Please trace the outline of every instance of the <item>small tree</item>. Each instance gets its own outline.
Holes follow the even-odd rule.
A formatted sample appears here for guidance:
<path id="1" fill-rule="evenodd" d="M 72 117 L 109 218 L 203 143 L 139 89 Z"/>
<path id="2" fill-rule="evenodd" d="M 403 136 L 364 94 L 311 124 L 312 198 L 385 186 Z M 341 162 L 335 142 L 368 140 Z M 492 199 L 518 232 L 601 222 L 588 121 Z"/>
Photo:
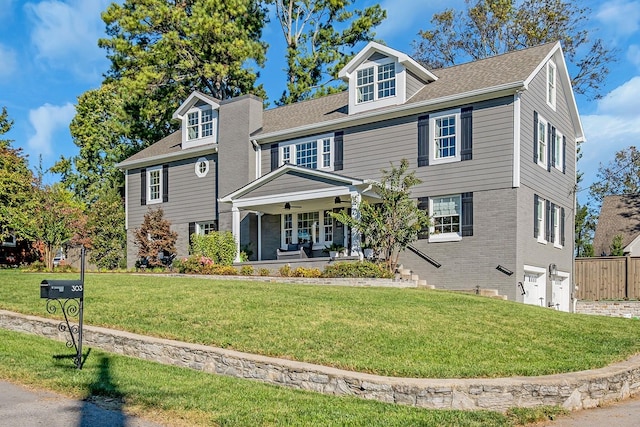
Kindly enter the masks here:
<path id="1" fill-rule="evenodd" d="M 391 170 L 382 170 L 382 177 L 380 182 L 374 184 L 375 191 L 381 199 L 379 203 L 373 204 L 363 200 L 359 208 L 359 218 L 350 216 L 343 212 L 331 214 L 334 218 L 361 233 L 365 238 L 365 243 L 384 259 L 390 273 L 395 271 L 400 253 L 409 245 L 416 240 L 420 231 L 429 225 L 429 218 L 427 213 L 418 207 L 416 200 L 410 198 L 410 189 L 422 181 L 415 176 L 415 171 L 408 172 L 409 163 L 406 159 L 402 159 L 398 168 L 391 164 Z"/>
<path id="2" fill-rule="evenodd" d="M 614 236 L 613 240 L 610 246 L 610 255 L 613 256 L 624 256 L 623 237 L 623 236 L 619 234 L 615 236 Z"/>
<path id="3" fill-rule="evenodd" d="M 178 233 L 170 230 L 171 223 L 164 218 L 164 211 L 160 208 L 156 209 L 150 209 L 144 216 L 143 222 L 140 227 L 134 230 L 134 243 L 138 248 L 138 258 L 146 260 L 147 266 L 154 267 L 163 266 L 163 258 L 172 256 L 176 251 L 175 245 Z"/>
<path id="4" fill-rule="evenodd" d="M 197 256 L 203 256 L 209 258 L 214 263 L 218 265 L 231 265 L 235 259 L 237 250 L 236 246 L 236 242 L 231 232 L 218 232 L 220 231 L 203 235 L 193 234 L 191 237 L 191 254 Z"/>
<path id="5" fill-rule="evenodd" d="M 125 265 L 126 255 L 126 243 L 125 216 L 124 207 L 119 192 L 115 189 L 110 189 L 100 196 L 88 209 L 88 225 L 89 235 L 91 239 L 91 246 L 90 261 L 101 268 L 112 269 Z"/>

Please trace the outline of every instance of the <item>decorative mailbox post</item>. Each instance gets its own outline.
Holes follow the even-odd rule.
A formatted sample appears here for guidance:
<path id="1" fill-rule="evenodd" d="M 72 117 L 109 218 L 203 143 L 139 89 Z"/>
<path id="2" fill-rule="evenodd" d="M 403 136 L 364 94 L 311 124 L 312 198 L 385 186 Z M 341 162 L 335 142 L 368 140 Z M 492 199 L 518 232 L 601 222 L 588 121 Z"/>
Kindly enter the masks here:
<path id="1" fill-rule="evenodd" d="M 64 321 L 57 326 L 60 332 L 69 332 L 69 338 L 66 344 L 68 348 L 75 348 L 76 354 L 73 360 L 78 369 L 82 369 L 82 339 L 83 317 L 84 281 L 84 250 L 82 250 L 81 280 L 42 280 L 40 287 L 40 297 L 47 300 L 46 305 L 46 309 L 48 313 L 52 314 L 56 313 L 59 307 L 64 317 Z M 78 325 L 72 325 L 69 320 L 69 317 L 78 317 Z"/>

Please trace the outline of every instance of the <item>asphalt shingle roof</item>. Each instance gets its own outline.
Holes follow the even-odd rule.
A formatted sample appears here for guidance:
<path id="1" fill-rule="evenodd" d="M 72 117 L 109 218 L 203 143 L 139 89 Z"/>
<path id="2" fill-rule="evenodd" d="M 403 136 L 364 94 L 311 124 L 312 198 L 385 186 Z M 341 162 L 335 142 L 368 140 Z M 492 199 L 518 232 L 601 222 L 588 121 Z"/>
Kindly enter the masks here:
<path id="1" fill-rule="evenodd" d="M 595 256 L 599 256 L 603 254 L 609 255 L 611 251 L 610 246 L 615 236 L 619 234 L 623 236 L 622 246 L 625 247 L 631 243 L 640 233 L 640 195 L 636 194 L 606 196 L 603 200 L 600 213 L 597 224 L 593 243 Z"/>

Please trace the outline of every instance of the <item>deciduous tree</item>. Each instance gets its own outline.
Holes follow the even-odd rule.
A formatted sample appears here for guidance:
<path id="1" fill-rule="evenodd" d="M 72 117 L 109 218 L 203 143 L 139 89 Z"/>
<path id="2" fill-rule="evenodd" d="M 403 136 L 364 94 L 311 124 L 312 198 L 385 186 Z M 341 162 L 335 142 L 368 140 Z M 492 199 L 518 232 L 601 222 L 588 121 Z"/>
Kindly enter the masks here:
<path id="1" fill-rule="evenodd" d="M 126 266 L 126 241 L 125 218 L 124 204 L 119 192 L 115 189 L 111 189 L 102 194 L 88 209 L 88 221 L 87 226 L 91 244 L 90 261 L 99 267 L 110 270 Z"/>
<path id="2" fill-rule="evenodd" d="M 640 153 L 634 145 L 616 152 L 614 159 L 606 165 L 600 164 L 597 176 L 598 180 L 590 186 L 590 196 L 600 205 L 604 196 L 611 195 L 629 194 L 638 193 L 640 190 Z"/>
<path id="3" fill-rule="evenodd" d="M 144 216 L 143 222 L 139 228 L 134 230 L 135 245 L 138 247 L 138 257 L 146 262 L 147 266 L 154 267 L 163 266 L 163 260 L 172 258 L 176 251 L 175 245 L 177 238 L 177 233 L 171 230 L 171 223 L 164 218 L 164 213 L 161 207 L 156 209 L 150 209 Z"/>
<path id="4" fill-rule="evenodd" d="M 294 103 L 312 97 L 342 90 L 344 86 L 335 84 L 339 70 L 355 55 L 350 49 L 360 42 L 373 40 L 375 34 L 372 30 L 385 19 L 386 13 L 378 4 L 362 9 L 353 9 L 354 0 L 274 0 L 276 15 L 282 29 L 286 44 L 287 78 L 287 87 L 277 104 L 281 105 Z"/>
<path id="5" fill-rule="evenodd" d="M 372 248 L 377 255 L 384 259 L 390 272 L 395 271 L 400 253 L 408 246 L 418 238 L 418 233 L 429 225 L 429 218 L 427 213 L 418 207 L 416 200 L 411 198 L 411 188 L 422 182 L 415 175 L 415 171 L 408 172 L 409 162 L 404 158 L 397 167 L 392 164 L 390 170 L 383 170 L 380 182 L 373 184 L 380 201 L 376 203 L 370 203 L 365 200 L 361 202 L 359 209 L 359 217 L 353 217 L 343 212 L 332 214 L 337 220 L 355 229 L 365 237 L 365 243 Z"/>
<path id="6" fill-rule="evenodd" d="M 590 257 L 594 256 L 593 240 L 596 222 L 596 217 L 589 209 L 589 205 L 582 205 L 577 202 L 575 220 L 575 255 L 578 257 Z"/>
<path id="7" fill-rule="evenodd" d="M 428 67 L 435 68 L 454 65 L 464 61 L 475 60 L 545 43 L 560 41 L 564 52 L 577 71 L 571 76 L 574 89 L 577 93 L 600 97 L 601 86 L 609 72 L 608 66 L 615 58 L 615 52 L 607 47 L 604 41 L 593 37 L 587 26 L 590 10 L 579 2 L 559 0 L 465 0 L 466 10 L 460 11 L 449 8 L 432 16 L 430 28 L 419 32 L 420 38 L 414 42 L 414 56 Z"/>

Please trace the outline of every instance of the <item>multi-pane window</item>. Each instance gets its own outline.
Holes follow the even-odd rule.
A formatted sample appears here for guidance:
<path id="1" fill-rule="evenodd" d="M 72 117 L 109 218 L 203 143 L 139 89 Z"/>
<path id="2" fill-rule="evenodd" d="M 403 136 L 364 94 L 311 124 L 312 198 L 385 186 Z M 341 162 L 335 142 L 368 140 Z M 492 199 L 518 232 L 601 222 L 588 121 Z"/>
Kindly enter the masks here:
<path id="1" fill-rule="evenodd" d="M 161 202 L 162 186 L 162 179 L 161 175 L 162 169 L 160 168 L 150 168 L 147 172 L 147 182 L 148 187 L 147 192 L 148 196 L 147 201 L 148 203 Z"/>
<path id="2" fill-rule="evenodd" d="M 557 88 L 556 79 L 557 75 L 556 70 L 556 66 L 551 60 L 547 64 L 547 102 L 551 107 L 555 109 L 556 103 L 556 98 Z"/>
<path id="3" fill-rule="evenodd" d="M 280 151 L 281 164 L 291 163 L 303 167 L 314 169 L 322 168 L 323 169 L 330 169 L 333 165 L 332 153 L 333 147 L 333 137 L 324 136 L 319 138 L 311 140 L 297 140 L 286 144 L 281 144 Z"/>
<path id="4" fill-rule="evenodd" d="M 564 163 L 563 154 L 563 138 L 561 132 L 560 134 L 556 129 L 554 142 L 553 147 L 553 163 L 558 170 L 563 170 L 563 161 Z"/>
<path id="5" fill-rule="evenodd" d="M 317 169 L 317 141 L 308 142 L 296 144 L 296 165 L 313 169 Z"/>
<path id="6" fill-rule="evenodd" d="M 322 157 L 323 167 L 328 169 L 331 165 L 331 140 L 330 138 L 326 138 L 322 140 Z"/>
<path id="7" fill-rule="evenodd" d="M 437 159 L 453 157 L 456 155 L 456 115 L 451 115 L 449 116 L 440 117 L 435 119 L 435 146 L 436 150 L 435 155 Z"/>
<path id="8" fill-rule="evenodd" d="M 284 243 L 288 245 L 293 243 L 293 223 L 292 214 L 284 214 L 283 217 L 283 227 L 284 239 Z"/>
<path id="9" fill-rule="evenodd" d="M 541 198 L 536 198 L 536 205 L 535 207 L 536 211 L 535 220 L 537 223 L 534 228 L 537 233 L 536 237 L 539 243 L 546 243 L 545 232 L 544 233 L 545 227 L 545 207 L 544 209 L 545 200 Z"/>
<path id="10" fill-rule="evenodd" d="M 357 101 L 358 103 L 370 101 L 374 100 L 374 70 L 373 66 L 365 69 L 359 70 L 357 72 Z"/>
<path id="11" fill-rule="evenodd" d="M 356 103 L 362 103 L 392 97 L 396 95 L 396 84 L 395 63 L 388 63 L 386 64 L 376 65 L 361 69 L 357 71 L 356 86 Z"/>
<path id="12" fill-rule="evenodd" d="M 297 216 L 297 226 L 298 242 L 303 243 L 313 241 L 313 243 L 317 243 L 319 238 L 317 231 L 318 227 L 319 212 L 308 212 L 306 213 L 299 213 Z"/>
<path id="13" fill-rule="evenodd" d="M 460 233 L 461 207 L 461 199 L 460 195 L 437 197 L 432 198 L 432 218 L 433 224 L 432 229 L 432 233 L 436 234 L 455 233 Z"/>
<path id="14" fill-rule="evenodd" d="M 552 214 L 553 240 L 554 246 L 561 247 L 561 223 L 560 225 L 561 220 L 560 207 L 554 206 L 552 210 Z"/>
<path id="15" fill-rule="evenodd" d="M 331 211 L 328 210 L 324 211 L 324 228 L 323 226 L 324 239 L 323 239 L 325 243 L 334 241 L 333 240 L 333 219 L 330 215 Z"/>
<path id="16" fill-rule="evenodd" d="M 547 123 L 544 119 L 540 118 L 538 120 L 537 141 L 538 157 L 537 155 L 539 165 L 546 168 L 547 164 Z"/>
<path id="17" fill-rule="evenodd" d="M 214 133 L 214 116 L 212 108 L 206 108 L 204 109 L 197 109 L 188 113 L 187 116 L 187 140 L 192 140 L 212 136 Z"/>
<path id="18" fill-rule="evenodd" d="M 209 221 L 205 222 L 202 222 L 196 223 L 196 233 L 200 235 L 206 235 L 211 233 L 217 230 L 216 223 L 215 221 Z"/>
<path id="19" fill-rule="evenodd" d="M 395 76 L 395 64 L 393 63 L 378 66 L 378 99 L 393 96 L 395 96 L 396 83 Z"/>

